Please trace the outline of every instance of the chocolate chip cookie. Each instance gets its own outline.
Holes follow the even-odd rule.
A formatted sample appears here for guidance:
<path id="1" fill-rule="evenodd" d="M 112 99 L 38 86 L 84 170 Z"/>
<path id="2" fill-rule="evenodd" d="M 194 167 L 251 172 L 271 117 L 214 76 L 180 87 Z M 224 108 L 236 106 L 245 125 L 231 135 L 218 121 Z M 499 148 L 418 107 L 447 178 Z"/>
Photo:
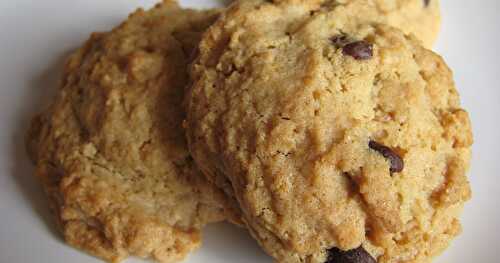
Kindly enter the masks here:
<path id="1" fill-rule="evenodd" d="M 192 86 L 187 99 L 187 132 L 189 148 L 196 162 L 210 181 L 214 182 L 239 203 L 245 222 L 251 233 L 269 254 L 280 262 L 427 262 L 442 251 L 460 231 L 459 215 L 464 202 L 470 198 L 471 193 L 466 173 L 469 165 L 472 137 L 468 113 L 462 109 L 450 70 L 439 56 L 423 47 L 417 39 L 395 28 L 376 22 L 363 14 L 373 12 L 373 8 L 359 2 L 286 0 L 280 1 L 248 0 L 236 3 L 205 33 L 199 47 L 199 55 L 191 67 Z"/>
<path id="2" fill-rule="evenodd" d="M 50 108 L 34 119 L 27 140 L 30 154 L 36 165 L 36 174 L 42 182 L 57 220 L 68 243 L 111 262 L 117 262 L 131 255 L 154 259 L 160 262 L 172 262 L 180 260 L 200 245 L 200 228 L 208 223 L 224 220 L 232 214 L 222 192 L 208 184 L 195 165 L 187 150 L 182 124 L 184 117 L 182 106 L 184 86 L 187 81 L 187 63 L 193 47 L 197 45 L 201 34 L 217 17 L 218 11 L 198 11 L 182 9 L 173 1 L 165 1 L 149 11 L 138 10 L 119 26 L 108 33 L 94 33 L 84 46 L 74 53 L 66 63 L 60 89 Z"/>

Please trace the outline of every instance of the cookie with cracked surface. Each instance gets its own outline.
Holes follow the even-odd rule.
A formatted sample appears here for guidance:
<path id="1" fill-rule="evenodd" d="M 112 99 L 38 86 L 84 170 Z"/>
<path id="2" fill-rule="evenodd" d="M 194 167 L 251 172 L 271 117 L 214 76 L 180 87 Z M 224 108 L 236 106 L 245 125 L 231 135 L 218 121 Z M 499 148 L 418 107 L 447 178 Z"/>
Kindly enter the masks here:
<path id="1" fill-rule="evenodd" d="M 186 124 L 189 148 L 193 157 L 206 176 L 239 202 L 247 228 L 266 251 L 280 262 L 332 262 L 363 257 L 368 262 L 426 262 L 441 252 L 460 231 L 459 215 L 464 202 L 469 199 L 471 193 L 466 174 L 469 164 L 472 137 L 468 114 L 461 108 L 450 70 L 438 55 L 422 47 L 419 41 L 392 27 L 355 18 L 345 7 L 325 6 L 322 1 L 275 1 L 247 0 L 230 7 L 204 35 L 199 47 L 199 56 L 191 67 L 192 86 L 186 101 L 188 115 Z"/>
<path id="2" fill-rule="evenodd" d="M 217 17 L 218 11 L 198 11 L 182 9 L 174 1 L 165 1 L 149 11 L 138 10 L 119 26 L 110 32 L 93 34 L 86 44 L 72 55 L 67 62 L 58 94 L 50 107 L 33 120 L 27 139 L 30 156 L 36 164 L 36 174 L 41 180 L 66 241 L 72 245 L 111 262 L 118 262 L 130 255 L 154 259 L 160 262 L 175 262 L 200 245 L 200 228 L 208 223 L 224 220 L 232 215 L 222 192 L 208 184 L 194 164 L 187 149 L 182 124 L 184 116 L 182 106 L 184 86 L 187 80 L 187 64 L 190 53 L 199 40 L 200 35 Z"/>

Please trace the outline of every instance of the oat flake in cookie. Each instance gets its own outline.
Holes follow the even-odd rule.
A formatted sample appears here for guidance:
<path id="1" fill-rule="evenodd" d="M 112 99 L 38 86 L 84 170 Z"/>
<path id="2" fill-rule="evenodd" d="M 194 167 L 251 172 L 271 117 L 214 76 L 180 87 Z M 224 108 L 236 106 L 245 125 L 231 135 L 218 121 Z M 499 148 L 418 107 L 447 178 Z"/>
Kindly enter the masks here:
<path id="1" fill-rule="evenodd" d="M 149 11 L 137 10 L 129 19 L 109 33 L 94 33 L 86 44 L 70 57 L 66 65 L 60 89 L 50 108 L 34 119 L 28 138 L 29 149 L 36 166 L 36 174 L 41 180 L 50 200 L 50 204 L 67 242 L 72 245 L 111 262 L 117 262 L 131 255 L 154 259 L 160 262 L 175 262 L 200 245 L 200 228 L 208 223 L 225 220 L 229 211 L 223 194 L 208 184 L 194 164 L 187 150 L 182 124 L 184 116 L 182 108 L 183 92 L 187 79 L 186 69 L 189 55 L 198 42 L 200 35 L 217 17 L 215 11 L 201 12 L 179 8 L 175 2 L 166 1 Z"/>
<path id="2" fill-rule="evenodd" d="M 468 114 L 461 108 L 450 70 L 438 55 L 422 47 L 419 41 L 392 27 L 371 22 L 346 11 L 346 6 L 332 5 L 330 1 L 273 1 L 248 0 L 236 3 L 205 33 L 200 45 L 199 55 L 191 69 L 192 85 L 187 102 L 187 131 L 189 148 L 195 160 L 207 177 L 239 202 L 246 224 L 254 237 L 278 262 L 336 262 L 333 257 L 340 254 L 346 259 L 361 255 L 369 262 L 427 262 L 442 251 L 460 231 L 459 217 L 463 204 L 471 194 L 466 174 L 469 164 L 472 137 Z M 357 47 L 346 52 L 345 47 L 353 44 Z"/>

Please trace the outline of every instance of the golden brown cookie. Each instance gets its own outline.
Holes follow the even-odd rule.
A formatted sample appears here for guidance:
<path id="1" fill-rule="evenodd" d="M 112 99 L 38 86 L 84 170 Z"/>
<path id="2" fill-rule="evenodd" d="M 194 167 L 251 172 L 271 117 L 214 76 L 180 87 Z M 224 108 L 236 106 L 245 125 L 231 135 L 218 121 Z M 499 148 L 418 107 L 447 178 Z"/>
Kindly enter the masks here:
<path id="1" fill-rule="evenodd" d="M 148 11 L 138 10 L 119 26 L 110 32 L 93 34 L 86 44 L 72 55 L 67 62 L 59 91 L 50 108 L 34 119 L 27 139 L 30 154 L 36 165 L 36 175 L 41 179 L 58 222 L 68 243 L 111 262 L 118 262 L 130 255 L 154 259 L 160 262 L 172 262 L 180 260 L 200 245 L 200 228 L 206 224 L 226 219 L 230 212 L 223 194 L 206 182 L 194 164 L 186 146 L 182 124 L 184 114 L 181 106 L 187 75 L 186 68 L 191 51 L 197 44 L 201 33 L 216 19 L 218 12 L 181 9 L 174 1 L 165 1 Z"/>
<path id="2" fill-rule="evenodd" d="M 419 41 L 390 26 L 372 22 L 369 17 L 355 15 L 372 13 L 373 7 L 354 3 L 338 5 L 328 1 L 278 1 L 248 0 L 234 3 L 204 35 L 199 48 L 199 55 L 191 68 L 192 86 L 187 101 L 188 118 L 186 124 L 189 148 L 195 160 L 206 176 L 239 202 L 245 222 L 252 234 L 268 253 L 280 262 L 331 262 L 355 255 L 367 262 L 427 262 L 442 251 L 460 231 L 459 215 L 464 202 L 470 198 L 470 190 L 466 174 L 469 164 L 472 137 L 468 114 L 461 108 L 450 70 L 438 55 L 422 47 Z"/>

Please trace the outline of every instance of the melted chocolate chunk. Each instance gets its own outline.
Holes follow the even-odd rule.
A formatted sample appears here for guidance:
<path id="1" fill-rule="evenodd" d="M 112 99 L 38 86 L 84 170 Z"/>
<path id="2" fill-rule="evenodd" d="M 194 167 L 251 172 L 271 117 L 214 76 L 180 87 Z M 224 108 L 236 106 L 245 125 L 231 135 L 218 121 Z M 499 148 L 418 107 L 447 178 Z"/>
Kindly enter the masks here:
<path id="1" fill-rule="evenodd" d="M 424 0 L 424 6 L 427 7 L 429 6 L 430 2 L 430 0 Z"/>
<path id="2" fill-rule="evenodd" d="M 369 147 L 374 150 L 378 152 L 384 157 L 390 161 L 390 172 L 393 173 L 401 172 L 403 170 L 404 166 L 404 162 L 402 158 L 390 148 L 374 141 L 370 141 L 369 143 Z"/>
<path id="3" fill-rule="evenodd" d="M 371 59 L 373 56 L 373 46 L 372 44 L 365 41 L 357 41 L 348 44 L 343 47 L 343 51 L 344 55 L 347 55 L 352 57 L 357 60 L 364 60 Z"/>
<path id="4" fill-rule="evenodd" d="M 355 249 L 347 251 L 343 251 L 337 248 L 333 248 L 328 250 L 328 257 L 326 263 L 377 263 L 375 259 L 361 246 Z"/>

